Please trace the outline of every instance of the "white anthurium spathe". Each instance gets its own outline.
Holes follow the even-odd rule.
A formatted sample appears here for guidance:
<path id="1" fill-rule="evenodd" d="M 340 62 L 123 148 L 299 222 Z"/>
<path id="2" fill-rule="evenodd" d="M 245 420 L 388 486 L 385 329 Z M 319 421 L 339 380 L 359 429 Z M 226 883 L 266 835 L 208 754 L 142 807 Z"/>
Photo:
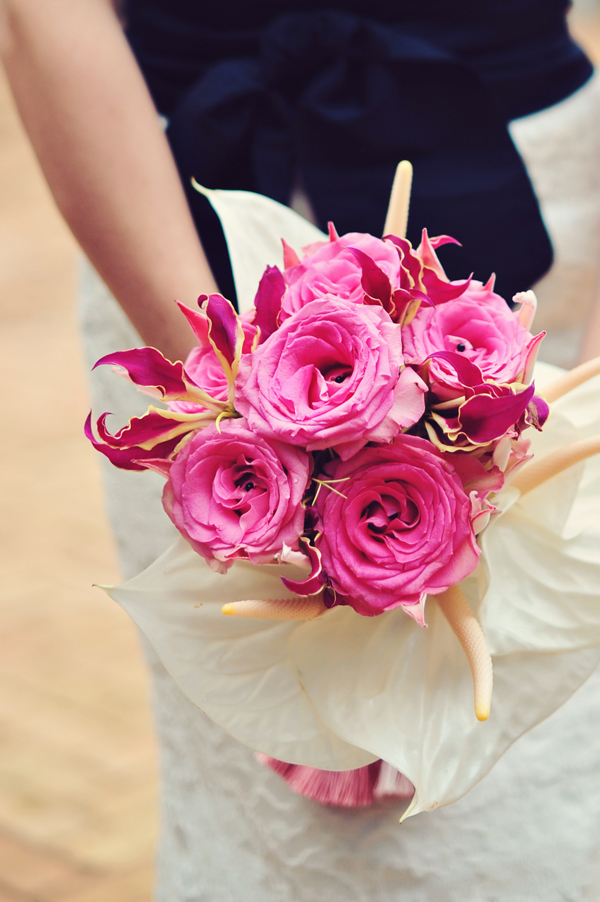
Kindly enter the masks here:
<path id="1" fill-rule="evenodd" d="M 327 240 L 327 236 L 310 222 L 289 208 L 267 197 L 252 192 L 208 189 L 196 184 L 196 189 L 206 196 L 219 217 L 227 242 L 238 300 L 239 312 L 244 313 L 252 308 L 260 279 L 267 265 L 282 265 L 282 238 L 299 253 L 303 247 L 318 241 Z"/>
<path id="2" fill-rule="evenodd" d="M 401 771 L 416 787 L 409 815 L 454 802 L 480 781 L 513 742 L 563 704 L 589 676 L 600 660 L 600 458 L 591 456 L 524 495 L 509 485 L 493 499 L 500 510 L 479 537 L 482 553 L 477 570 L 460 586 L 481 624 L 494 664 L 494 687 L 490 718 L 482 723 L 474 717 L 472 677 L 464 652 L 434 598 L 427 599 L 425 630 L 400 608 L 375 617 L 362 617 L 349 607 L 336 607 L 309 621 L 252 620 L 222 615 L 222 605 L 234 600 L 290 598 L 279 578 L 282 573 L 297 579 L 290 564 L 261 567 L 237 561 L 225 575 L 215 574 L 181 537 L 142 575 L 107 591 L 126 609 L 151 642 L 168 671 L 190 699 L 234 737 L 254 749 L 289 762 L 332 770 L 348 770 L 381 758 Z M 535 461 L 581 438 L 600 435 L 600 375 L 559 398 L 542 434 L 529 430 Z M 248 208 L 258 218 L 262 199 L 242 192 L 206 192 L 221 217 L 230 246 L 236 287 L 246 298 L 255 290 L 261 267 L 251 268 L 234 249 L 247 238 Z M 314 238 L 294 240 L 292 228 L 300 217 L 283 207 L 274 229 L 297 249 Z M 554 380 L 561 371 L 540 363 L 535 371 L 538 388 Z M 270 264 L 274 245 L 260 251 L 258 237 L 253 252 Z"/>
<path id="3" fill-rule="evenodd" d="M 290 565 L 255 565 L 237 561 L 225 575 L 214 572 L 183 538 L 178 538 L 170 548 L 140 575 L 121 585 L 106 590 L 125 609 L 150 641 L 168 670 L 185 694 L 209 716 L 239 741 L 263 753 L 294 763 L 305 763 L 324 769 L 346 770 L 372 763 L 378 756 L 343 741 L 322 722 L 300 683 L 288 651 L 289 636 L 299 625 L 298 621 L 281 622 L 227 617 L 221 612 L 224 604 L 251 596 L 265 599 L 294 598 L 280 582 L 281 574 L 300 580 L 305 574 Z"/>

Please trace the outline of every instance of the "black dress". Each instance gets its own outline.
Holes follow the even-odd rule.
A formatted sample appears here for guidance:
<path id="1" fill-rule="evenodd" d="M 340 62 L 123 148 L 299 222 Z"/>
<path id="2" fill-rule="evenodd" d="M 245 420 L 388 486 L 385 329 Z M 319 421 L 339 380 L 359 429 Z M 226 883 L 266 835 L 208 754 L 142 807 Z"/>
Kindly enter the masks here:
<path id="1" fill-rule="evenodd" d="M 222 235 L 207 202 L 190 187 L 191 176 L 206 186 L 257 191 L 287 204 L 294 184 L 300 180 L 309 197 L 321 228 L 332 219 L 340 233 L 353 230 L 381 234 L 395 166 L 404 157 L 414 162 L 414 178 L 408 236 L 416 244 L 423 226 L 432 234 L 451 234 L 464 245 L 446 252 L 444 262 L 451 279 L 473 272 L 482 280 L 497 272 L 497 290 L 508 298 L 536 282 L 552 264 L 552 249 L 524 166 L 507 132 L 507 122 L 559 102 L 584 84 L 593 71 L 590 63 L 567 33 L 565 0 L 406 0 L 392 3 L 379 0 L 330 0 L 325 8 L 318 0 L 202 3 L 192 0 L 127 0 L 127 34 L 160 112 L 169 119 L 168 134 L 199 232 L 224 293 L 235 296 Z"/>

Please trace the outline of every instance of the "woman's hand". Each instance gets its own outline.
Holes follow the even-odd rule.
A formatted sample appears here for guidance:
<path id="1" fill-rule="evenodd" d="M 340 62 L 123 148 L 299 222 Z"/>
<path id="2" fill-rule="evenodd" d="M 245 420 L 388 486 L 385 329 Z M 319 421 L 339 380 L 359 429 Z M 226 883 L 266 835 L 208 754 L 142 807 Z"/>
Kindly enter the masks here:
<path id="1" fill-rule="evenodd" d="M 172 300 L 193 304 L 199 294 L 217 290 L 196 232 L 170 150 L 142 75 L 122 31 L 112 0 L 0 0 L 0 50 L 20 113 L 56 201 L 74 235 L 147 344 L 155 346 L 172 359 L 183 359 L 194 343 L 193 335 Z"/>

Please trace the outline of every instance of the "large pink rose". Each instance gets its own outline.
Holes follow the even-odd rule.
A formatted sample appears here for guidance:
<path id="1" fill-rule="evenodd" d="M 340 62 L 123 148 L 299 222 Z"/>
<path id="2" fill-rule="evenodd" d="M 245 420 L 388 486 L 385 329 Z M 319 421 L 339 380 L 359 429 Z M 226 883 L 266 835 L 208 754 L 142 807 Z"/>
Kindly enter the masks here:
<path id="1" fill-rule="evenodd" d="M 421 261 L 405 242 L 405 251 L 396 247 L 392 241 L 379 239 L 369 234 L 349 233 L 340 238 L 323 244 L 314 252 L 307 254 L 300 263 L 286 269 L 285 278 L 288 286 L 282 298 L 280 321 L 284 320 L 310 302 L 331 295 L 357 303 L 362 303 L 365 295 L 363 284 L 363 267 L 360 261 L 360 254 L 353 253 L 353 248 L 368 256 L 389 280 L 392 290 L 411 287 L 423 288 L 420 282 Z"/>
<path id="2" fill-rule="evenodd" d="M 426 594 L 439 594 L 471 573 L 476 566 L 479 553 L 471 522 L 471 503 L 453 466 L 425 440 L 402 434 L 389 446 L 367 447 L 348 461 L 337 460 L 327 465 L 322 480 L 336 480 L 321 486 L 316 503 L 319 516 L 320 548 L 324 570 L 333 589 L 360 614 L 372 616 L 402 605 L 419 623 L 423 623 L 423 610 Z"/>
<path id="3" fill-rule="evenodd" d="M 432 354 L 442 351 L 458 352 L 478 367 L 485 379 L 501 383 L 521 382 L 531 373 L 534 356 L 542 336 L 534 336 L 521 325 L 517 316 L 501 297 L 480 282 L 472 281 L 460 296 L 433 307 L 421 306 L 413 320 L 403 331 L 404 350 L 407 360 L 415 364 L 421 363 Z M 435 375 L 443 379 L 434 366 Z"/>
<path id="4" fill-rule="evenodd" d="M 296 549 L 304 524 L 304 509 L 301 502 L 310 476 L 312 463 L 310 455 L 298 448 L 262 438 L 249 431 L 244 421 L 239 419 L 222 422 L 219 432 L 214 424 L 195 434 L 179 454 L 170 469 L 163 496 L 165 510 L 179 530 L 190 543 L 214 568 L 224 572 L 235 558 L 243 558 L 257 564 L 272 562 L 285 544 Z"/>
<path id="5" fill-rule="evenodd" d="M 289 318 L 255 351 L 242 357 L 236 388 L 235 406 L 247 419 L 249 427 L 258 433 L 313 450 L 334 447 L 342 457 L 348 457 L 369 441 L 390 441 L 400 430 L 413 424 L 423 415 L 425 385 L 411 368 L 400 370 L 403 361 L 400 329 L 381 307 L 356 305 L 349 301 L 329 297 L 311 303 Z"/>

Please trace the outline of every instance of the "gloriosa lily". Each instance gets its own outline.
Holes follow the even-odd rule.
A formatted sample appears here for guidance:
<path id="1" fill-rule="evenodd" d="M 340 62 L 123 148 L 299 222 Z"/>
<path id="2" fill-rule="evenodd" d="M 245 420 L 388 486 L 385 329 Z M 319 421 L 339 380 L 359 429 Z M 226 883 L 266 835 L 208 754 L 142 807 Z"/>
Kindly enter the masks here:
<path id="1" fill-rule="evenodd" d="M 151 406 L 143 416 L 134 418 L 114 435 L 108 431 L 105 424 L 107 413 L 101 415 L 96 424 L 99 441 L 93 434 L 91 416 L 86 421 L 85 432 L 95 448 L 107 456 L 115 466 L 126 469 L 140 470 L 150 467 L 161 468 L 154 462 L 170 458 L 198 430 L 213 422 L 236 415 L 233 404 L 234 384 L 241 359 L 244 335 L 240 319 L 230 302 L 218 294 L 199 297 L 202 312 L 179 305 L 200 343 L 210 342 L 226 376 L 229 388 L 227 401 L 218 400 L 197 386 L 188 376 L 182 363 L 168 361 L 157 349 L 147 348 L 119 351 L 101 358 L 95 366 L 110 365 L 124 368 L 130 380 L 149 394 L 166 403 L 185 401 L 197 407 L 197 412 L 183 412 Z"/>
<path id="2" fill-rule="evenodd" d="M 425 380 L 429 382 L 435 394 L 435 381 L 430 372 L 432 363 L 440 362 L 456 374 L 463 387 L 464 395 L 439 400 L 431 406 L 425 425 L 430 440 L 443 451 L 467 450 L 487 445 L 507 434 L 513 425 L 522 419 L 523 425 L 532 425 L 540 429 L 548 418 L 549 408 L 545 401 L 535 395 L 535 386 L 522 383 L 502 384 L 486 381 L 478 367 L 455 352 L 438 352 L 432 356 L 422 369 Z"/>

